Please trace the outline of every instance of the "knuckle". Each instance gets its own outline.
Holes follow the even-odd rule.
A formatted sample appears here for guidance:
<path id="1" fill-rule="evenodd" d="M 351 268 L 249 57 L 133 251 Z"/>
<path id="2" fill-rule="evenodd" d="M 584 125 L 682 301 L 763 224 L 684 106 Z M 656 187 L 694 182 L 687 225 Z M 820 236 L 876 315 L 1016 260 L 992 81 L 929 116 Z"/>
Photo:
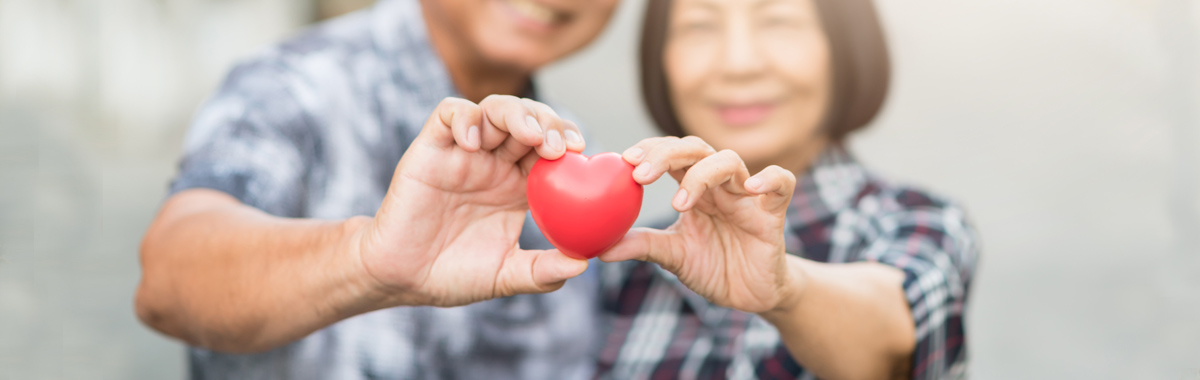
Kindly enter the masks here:
<path id="1" fill-rule="evenodd" d="M 730 149 L 724 149 L 711 156 L 716 158 L 727 164 L 732 164 L 741 161 L 740 155 L 734 151 Z"/>
<path id="2" fill-rule="evenodd" d="M 540 113 L 544 111 L 543 104 L 542 104 L 531 99 L 525 98 L 516 99 L 520 105 L 524 106 L 528 110 Z"/>
<path id="3" fill-rule="evenodd" d="M 536 109 L 540 112 L 547 113 L 553 115 L 555 115 L 553 108 L 546 104 L 533 100 L 527 100 L 525 103 Z"/>
<path id="4" fill-rule="evenodd" d="M 636 144 L 635 143 L 635 147 L 641 148 L 644 152 L 644 157 L 650 157 L 666 140 L 662 137 L 652 137 L 644 139 Z"/>
<path id="5" fill-rule="evenodd" d="M 688 151 L 690 147 L 678 140 L 674 140 L 662 145 L 663 149 L 668 152 L 673 153 Z"/>
<path id="6" fill-rule="evenodd" d="M 763 171 L 771 175 L 777 176 L 781 176 L 785 177 L 791 174 L 790 172 L 777 165 L 770 165 Z"/>
<path id="7" fill-rule="evenodd" d="M 690 136 L 685 136 L 682 140 L 700 147 L 710 154 L 716 151 L 712 148 L 710 144 L 709 144 L 701 138 L 693 135 L 688 135 Z"/>
<path id="8" fill-rule="evenodd" d="M 517 100 L 517 98 L 513 96 L 509 95 L 497 94 L 492 94 L 484 98 L 481 104 L 486 103 L 490 105 L 497 104 L 504 104 L 513 102 Z"/>
<path id="9" fill-rule="evenodd" d="M 437 108 L 459 108 L 467 105 L 463 103 L 471 103 L 468 100 L 460 98 L 451 97 L 447 97 L 440 101 Z"/>

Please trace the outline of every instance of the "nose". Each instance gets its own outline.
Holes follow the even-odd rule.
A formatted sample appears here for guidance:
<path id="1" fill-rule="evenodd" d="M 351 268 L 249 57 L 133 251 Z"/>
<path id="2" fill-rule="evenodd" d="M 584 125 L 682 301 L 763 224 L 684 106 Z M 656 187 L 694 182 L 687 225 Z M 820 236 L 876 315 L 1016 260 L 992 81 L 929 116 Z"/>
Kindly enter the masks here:
<path id="1" fill-rule="evenodd" d="M 726 30 L 721 68 L 724 75 L 733 79 L 739 79 L 752 77 L 762 72 L 765 67 L 765 61 L 755 37 L 755 29 L 750 17 L 740 17 L 734 16 L 728 21 Z"/>

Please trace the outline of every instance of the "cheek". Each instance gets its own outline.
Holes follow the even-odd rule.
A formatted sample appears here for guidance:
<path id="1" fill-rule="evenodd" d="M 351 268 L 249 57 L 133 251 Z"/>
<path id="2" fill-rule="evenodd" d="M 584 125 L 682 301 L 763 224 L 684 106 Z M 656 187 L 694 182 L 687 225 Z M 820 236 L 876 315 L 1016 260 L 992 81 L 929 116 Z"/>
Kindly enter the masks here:
<path id="1" fill-rule="evenodd" d="M 602 33 L 610 20 L 615 4 L 596 4 L 580 12 L 565 31 L 549 41 L 556 55 L 565 55 L 585 47 Z"/>
<path id="2" fill-rule="evenodd" d="M 663 63 L 674 113 L 679 121 L 685 128 L 685 134 L 698 136 L 708 141 L 719 137 L 712 134 L 720 134 L 722 129 L 714 113 L 706 106 L 703 88 L 706 81 L 713 80 L 712 55 L 705 51 L 712 48 L 692 44 L 668 43 L 664 50 L 664 58 Z"/>
<path id="3" fill-rule="evenodd" d="M 766 54 L 764 58 L 769 61 L 780 80 L 808 102 L 823 102 L 828 96 L 831 75 L 830 66 L 830 55 L 828 45 L 823 36 L 816 33 L 805 33 L 788 37 L 766 38 L 762 40 Z"/>
<path id="4" fill-rule="evenodd" d="M 699 41 L 669 41 L 664 48 L 664 69 L 673 99 L 676 103 L 699 97 L 701 87 L 705 81 L 712 79 L 715 50 L 719 48 L 712 43 Z"/>

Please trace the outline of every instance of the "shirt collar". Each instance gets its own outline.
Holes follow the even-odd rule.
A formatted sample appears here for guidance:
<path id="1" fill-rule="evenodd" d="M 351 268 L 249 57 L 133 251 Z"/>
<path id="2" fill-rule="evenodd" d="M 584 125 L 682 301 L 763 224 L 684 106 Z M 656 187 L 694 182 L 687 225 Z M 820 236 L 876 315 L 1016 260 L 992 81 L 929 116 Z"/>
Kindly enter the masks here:
<path id="1" fill-rule="evenodd" d="M 807 226 L 825 219 L 845 208 L 850 206 L 856 197 L 869 180 L 869 174 L 849 152 L 840 143 L 828 146 L 818 157 L 814 164 L 799 178 L 791 201 L 788 207 L 787 217 L 790 227 Z"/>
<path id="2" fill-rule="evenodd" d="M 446 97 L 463 97 L 457 90 L 442 58 L 431 44 L 420 2 L 412 0 L 380 0 L 372 10 L 372 32 L 376 50 L 383 57 L 394 64 L 396 80 L 405 89 L 440 100 Z M 539 99 L 539 92 L 535 82 L 531 79 L 521 96 L 533 99 Z"/>

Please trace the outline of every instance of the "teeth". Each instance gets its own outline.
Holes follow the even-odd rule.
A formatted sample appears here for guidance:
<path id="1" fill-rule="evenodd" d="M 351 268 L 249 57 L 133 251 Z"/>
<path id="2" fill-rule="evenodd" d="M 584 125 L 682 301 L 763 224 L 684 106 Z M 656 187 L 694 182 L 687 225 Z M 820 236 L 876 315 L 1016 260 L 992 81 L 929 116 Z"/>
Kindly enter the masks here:
<path id="1" fill-rule="evenodd" d="M 537 21 L 549 24 L 557 21 L 559 15 L 554 10 L 529 0 L 508 0 L 513 9 L 525 16 Z"/>

